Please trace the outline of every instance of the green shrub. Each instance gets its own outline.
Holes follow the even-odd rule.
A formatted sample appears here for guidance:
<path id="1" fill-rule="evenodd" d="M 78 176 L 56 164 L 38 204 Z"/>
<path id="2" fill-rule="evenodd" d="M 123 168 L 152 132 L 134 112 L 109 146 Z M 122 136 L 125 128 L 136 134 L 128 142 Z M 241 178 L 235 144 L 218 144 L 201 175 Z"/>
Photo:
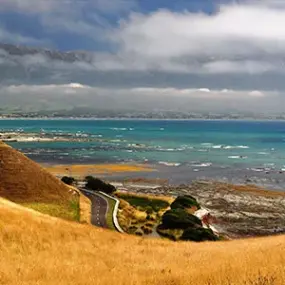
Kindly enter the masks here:
<path id="1" fill-rule="evenodd" d="M 146 220 L 151 221 L 155 221 L 156 220 L 154 216 L 149 214 L 147 214 Z"/>
<path id="2" fill-rule="evenodd" d="M 154 199 L 146 197 L 142 197 L 135 195 L 126 194 L 122 193 L 118 193 L 117 196 L 122 199 L 126 201 L 133 206 L 142 211 L 147 211 L 148 214 L 150 214 L 154 212 L 157 212 L 168 207 L 169 207 L 169 203 L 166 201 L 158 199 Z"/>
<path id="3" fill-rule="evenodd" d="M 198 208 L 196 209 L 200 209 L 200 205 L 199 204 L 195 198 L 189 195 L 183 195 L 185 196 L 180 196 L 175 199 L 175 200 L 171 205 L 171 209 L 176 209 L 180 208 L 184 209 L 186 208 L 190 208 L 194 206 Z"/>
<path id="4" fill-rule="evenodd" d="M 116 191 L 116 188 L 112 185 L 101 180 L 97 178 L 95 178 L 91 176 L 86 176 L 88 177 L 85 177 L 86 184 L 86 188 L 91 190 L 100 191 L 105 192 L 103 193 L 111 194 Z"/>
<path id="5" fill-rule="evenodd" d="M 169 239 L 174 241 L 178 241 L 182 235 L 183 234 L 183 230 L 181 229 L 166 229 L 161 225 L 159 225 L 156 230 L 161 236 Z"/>
<path id="6" fill-rule="evenodd" d="M 218 238 L 213 232 L 211 229 L 199 228 L 194 228 L 190 227 L 190 228 L 185 229 L 180 239 L 182 240 L 189 241 L 194 241 L 198 242 L 205 241 L 214 241 L 218 240 Z"/>
<path id="7" fill-rule="evenodd" d="M 72 177 L 65 176 L 63 177 L 62 177 L 61 181 L 66 184 L 69 185 L 73 185 L 73 184 L 76 180 Z"/>
<path id="8" fill-rule="evenodd" d="M 147 206 L 145 209 L 146 213 L 148 214 L 152 214 L 153 212 L 153 208 L 151 206 Z"/>
<path id="9" fill-rule="evenodd" d="M 176 208 L 178 209 L 167 210 L 169 211 L 165 212 L 162 218 L 162 223 L 165 229 L 166 228 L 185 229 L 189 227 L 201 227 L 202 223 L 200 219 L 193 215 L 180 208 Z"/>

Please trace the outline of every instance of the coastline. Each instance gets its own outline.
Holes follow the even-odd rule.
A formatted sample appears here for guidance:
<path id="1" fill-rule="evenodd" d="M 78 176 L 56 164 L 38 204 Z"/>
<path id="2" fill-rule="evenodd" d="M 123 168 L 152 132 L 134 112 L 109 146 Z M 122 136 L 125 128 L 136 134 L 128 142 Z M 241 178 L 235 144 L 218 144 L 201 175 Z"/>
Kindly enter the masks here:
<path id="1" fill-rule="evenodd" d="M 184 195 L 190 195 L 196 198 L 202 207 L 210 214 L 211 220 L 211 225 L 218 230 L 219 234 L 230 239 L 236 239 L 261 236 L 284 234 L 285 206 L 285 192 L 275 191 L 260 188 L 253 185 L 236 185 L 211 181 L 197 181 L 189 185 L 172 186 L 170 185 L 148 187 L 147 185 L 125 184 L 115 186 L 121 191 L 154 196 L 164 196 L 173 197 Z"/>
<path id="2" fill-rule="evenodd" d="M 273 129 L 270 123 L 264 125 L 257 123 L 248 124 L 244 123 L 237 124 L 237 130 L 241 130 L 240 137 L 236 139 L 231 123 L 203 123 L 198 124 L 194 123 L 167 123 L 173 121 L 198 121 L 203 122 L 215 120 L 184 120 L 140 119 L 140 121 L 161 121 L 166 123 L 136 123 L 134 119 L 124 119 L 127 123 L 120 123 L 113 119 L 94 119 L 98 121 L 113 121 L 109 123 L 98 123 L 86 122 L 77 122 L 64 118 L 64 122 L 55 121 L 50 123 L 38 122 L 21 122 L 20 120 L 1 125 L 0 138 L 39 163 L 63 165 L 61 170 L 53 169 L 54 174 L 63 173 L 67 176 L 71 171 L 75 175 L 81 176 L 89 173 L 102 176 L 112 176 L 114 181 L 119 180 L 145 178 L 149 180 L 161 179 L 168 180 L 170 184 L 177 185 L 184 183 L 188 184 L 196 180 L 203 180 L 207 179 L 235 184 L 254 184 L 267 188 L 285 190 L 285 168 L 283 157 L 285 149 L 282 136 L 279 131 L 283 124 L 277 124 Z M 132 165 L 133 167 L 118 169 L 117 164 L 126 165 Z M 217 136 L 211 131 L 217 127 Z M 150 171 L 146 164 L 152 167 L 156 171 Z M 100 165 L 93 169 L 90 165 Z M 50 117 L 47 121 L 54 121 Z M 69 168 L 69 172 L 62 169 Z M 86 118 L 77 118 L 81 121 Z M 227 120 L 216 120 L 220 122 Z M 80 165 L 74 167 L 69 165 Z"/>
<path id="3" fill-rule="evenodd" d="M 115 186 L 118 191 L 134 193 L 155 196 L 174 197 L 182 195 L 190 195 L 196 198 L 204 209 L 208 211 L 211 216 L 211 225 L 217 229 L 221 235 L 233 239 L 280 234 L 284 232 L 285 208 L 285 192 L 279 191 L 269 188 L 260 187 L 250 184 L 234 184 L 226 183 L 210 180 L 204 180 L 194 181 L 189 184 L 171 185 L 168 181 L 151 179 L 143 176 L 146 170 L 150 173 L 155 173 L 159 170 L 144 165 L 128 164 L 118 164 L 64 165 L 50 165 L 44 164 L 47 170 L 59 177 L 66 175 L 70 175 L 83 180 L 85 176 L 92 175 L 105 180 Z M 131 174 L 136 174 L 138 178 L 125 178 L 132 177 Z M 117 180 L 116 174 L 123 178 Z"/>
<path id="4" fill-rule="evenodd" d="M 143 184 L 148 184 L 148 181 L 163 181 L 157 185 L 165 184 L 176 187 L 182 184 L 189 185 L 196 181 L 207 181 L 231 184 L 232 185 L 243 185 L 248 186 L 255 185 L 256 187 L 270 191 L 285 192 L 285 173 L 277 171 L 269 173 L 251 171 L 253 170 L 239 169 L 212 167 L 201 167 L 197 173 L 197 168 L 190 168 L 186 166 L 169 166 L 153 163 L 119 162 L 112 162 L 108 163 L 92 161 L 91 162 L 67 161 L 49 160 L 49 162 L 43 161 L 39 161 L 31 157 L 39 163 L 53 174 L 60 177 L 65 176 L 73 176 L 77 178 L 81 178 L 90 175 L 96 176 L 112 181 L 110 182 L 121 183 L 127 181 L 143 181 Z"/>
<path id="5" fill-rule="evenodd" d="M 85 176 L 90 175 L 102 177 L 118 187 L 125 187 L 136 188 L 145 187 L 149 189 L 153 189 L 161 187 L 163 185 L 170 188 L 175 188 L 183 186 L 188 186 L 197 182 L 203 182 L 215 185 L 228 185 L 232 187 L 232 191 L 243 192 L 249 194 L 261 195 L 270 197 L 281 196 L 285 196 L 285 190 L 281 191 L 270 187 L 262 186 L 252 183 L 234 183 L 212 179 L 206 177 L 193 179 L 190 183 L 182 183 L 172 184 L 168 179 L 157 177 L 151 178 L 146 176 L 147 173 L 153 174 L 157 176 L 161 170 L 152 165 L 148 164 L 113 163 L 85 164 L 66 164 L 40 163 L 44 168 L 54 175 L 59 177 L 66 176 L 73 176 L 79 179 L 84 179 Z"/>
<path id="6" fill-rule="evenodd" d="M 140 118 L 132 117 L 134 118 L 121 117 L 107 118 L 109 117 L 103 118 L 105 117 L 1 117 L 0 115 L 0 121 L 11 120 L 29 120 L 34 121 L 32 120 L 38 121 L 36 120 L 47 121 L 54 121 L 58 120 L 63 121 L 73 120 L 84 121 L 84 120 L 89 121 L 187 121 L 202 121 L 200 122 L 207 121 L 215 121 L 220 122 L 218 121 L 224 122 L 222 121 L 247 122 L 285 122 L 285 117 L 284 119 L 258 118 L 185 118 L 187 119 L 181 118 L 182 119 L 176 118 Z"/>

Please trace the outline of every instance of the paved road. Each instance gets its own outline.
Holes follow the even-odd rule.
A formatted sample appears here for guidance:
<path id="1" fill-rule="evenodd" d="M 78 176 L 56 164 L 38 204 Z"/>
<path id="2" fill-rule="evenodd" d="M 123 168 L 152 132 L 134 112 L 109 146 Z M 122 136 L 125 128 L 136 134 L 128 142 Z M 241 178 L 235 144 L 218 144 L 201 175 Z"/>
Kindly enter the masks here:
<path id="1" fill-rule="evenodd" d="M 100 227 L 107 228 L 106 217 L 106 216 L 108 209 L 108 203 L 106 199 L 101 196 L 101 195 L 96 193 L 92 193 L 92 194 L 83 190 L 81 190 L 83 193 L 85 195 L 90 199 L 92 203 L 91 210 L 91 223 L 96 226 Z"/>

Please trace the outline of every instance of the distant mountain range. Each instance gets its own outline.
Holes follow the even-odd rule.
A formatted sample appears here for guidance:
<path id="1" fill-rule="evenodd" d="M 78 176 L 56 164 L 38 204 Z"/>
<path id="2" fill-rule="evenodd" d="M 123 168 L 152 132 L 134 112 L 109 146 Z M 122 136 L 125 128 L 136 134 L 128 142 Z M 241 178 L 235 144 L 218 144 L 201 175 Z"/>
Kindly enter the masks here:
<path id="1" fill-rule="evenodd" d="M 49 58 L 53 60 L 57 60 L 65 62 L 70 62 L 70 63 L 78 61 L 83 61 L 87 63 L 91 63 L 93 58 L 93 53 L 85 51 L 73 51 L 65 52 L 43 48 L 39 48 L 23 46 L 15 45 L 10 44 L 0 43 L 0 50 L 1 50 L 5 51 L 8 55 L 13 56 L 39 55 L 41 55 Z M 0 52 L 0 58 L 4 58 L 5 54 Z"/>

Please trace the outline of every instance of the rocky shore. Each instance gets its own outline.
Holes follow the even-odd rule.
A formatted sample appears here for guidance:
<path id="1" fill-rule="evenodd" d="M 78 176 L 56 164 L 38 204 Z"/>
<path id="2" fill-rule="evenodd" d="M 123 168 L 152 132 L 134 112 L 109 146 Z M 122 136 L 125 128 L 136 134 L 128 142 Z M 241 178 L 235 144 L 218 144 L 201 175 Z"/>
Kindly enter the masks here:
<path id="1" fill-rule="evenodd" d="M 190 185 L 170 186 L 148 186 L 127 184 L 120 188 L 125 191 L 129 191 L 139 193 L 157 195 L 175 196 L 188 194 L 194 196 L 204 208 L 208 209 L 211 215 L 211 224 L 222 234 L 230 238 L 238 238 L 258 236 L 262 236 L 285 233 L 285 192 L 281 192 L 264 190 L 252 185 L 234 185 L 209 181 L 198 181 Z"/>
<path id="2" fill-rule="evenodd" d="M 96 141 L 100 140 L 96 138 L 91 138 L 87 135 L 82 133 L 71 134 L 65 133 L 44 133 L 46 132 L 38 133 L 24 133 L 20 131 L 18 132 L 0 132 L 0 140 L 7 143 L 12 142 L 81 142 Z"/>

